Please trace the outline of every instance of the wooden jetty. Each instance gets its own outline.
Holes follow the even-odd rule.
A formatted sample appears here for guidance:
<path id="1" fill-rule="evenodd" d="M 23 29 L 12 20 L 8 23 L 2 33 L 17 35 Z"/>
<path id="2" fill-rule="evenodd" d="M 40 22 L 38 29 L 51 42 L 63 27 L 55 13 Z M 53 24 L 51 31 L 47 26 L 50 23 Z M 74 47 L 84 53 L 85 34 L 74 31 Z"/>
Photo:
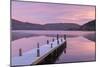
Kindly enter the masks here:
<path id="1" fill-rule="evenodd" d="M 35 48 L 27 52 L 23 53 L 22 54 L 22 50 L 20 47 L 19 52 L 19 56 L 13 57 L 11 59 L 11 66 L 20 66 L 29 65 L 44 64 L 53 63 L 51 62 L 56 61 L 54 59 L 58 57 L 56 56 L 59 56 L 64 49 L 65 47 L 66 49 L 66 42 L 65 38 L 58 38 L 56 39 L 48 43 L 49 42 L 47 41 L 48 44 L 42 45 L 44 46 L 39 46 L 39 42 L 37 45 L 37 48 Z"/>

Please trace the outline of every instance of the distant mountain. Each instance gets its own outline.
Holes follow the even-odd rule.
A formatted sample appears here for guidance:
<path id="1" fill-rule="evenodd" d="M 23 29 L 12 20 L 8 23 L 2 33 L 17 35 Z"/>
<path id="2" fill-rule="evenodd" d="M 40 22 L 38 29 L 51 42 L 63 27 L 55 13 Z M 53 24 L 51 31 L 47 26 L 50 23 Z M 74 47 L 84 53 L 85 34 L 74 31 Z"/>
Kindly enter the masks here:
<path id="1" fill-rule="evenodd" d="M 96 30 L 96 20 L 91 20 L 93 21 L 89 21 L 89 22 L 85 24 L 80 27 L 81 30 L 94 31 Z"/>
<path id="2" fill-rule="evenodd" d="M 29 23 L 16 20 L 12 19 L 11 21 L 12 23 L 11 24 L 12 30 L 29 30 L 34 29 L 32 30 L 37 29 L 41 29 L 41 25 L 39 24 L 33 24 Z"/>
<path id="3" fill-rule="evenodd" d="M 42 25 L 38 24 L 34 24 L 20 21 L 12 19 L 12 21 L 10 22 L 12 22 L 11 26 L 12 30 L 79 30 L 80 26 L 80 25 L 72 23 L 55 23 Z"/>
<path id="4" fill-rule="evenodd" d="M 44 27 L 45 30 L 78 30 L 80 27 L 80 25 L 72 23 L 54 23 L 50 24 L 45 24 Z"/>

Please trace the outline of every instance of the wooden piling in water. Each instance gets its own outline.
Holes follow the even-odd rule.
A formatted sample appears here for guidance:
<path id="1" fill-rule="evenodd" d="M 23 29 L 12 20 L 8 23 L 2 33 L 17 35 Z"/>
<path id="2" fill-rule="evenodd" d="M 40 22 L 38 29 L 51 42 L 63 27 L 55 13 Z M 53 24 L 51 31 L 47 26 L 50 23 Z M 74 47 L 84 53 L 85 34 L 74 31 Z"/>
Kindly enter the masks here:
<path id="1" fill-rule="evenodd" d="M 51 48 L 53 48 L 53 43 L 51 43 Z"/>
<path id="2" fill-rule="evenodd" d="M 40 47 L 38 42 L 37 47 L 37 57 L 41 56 L 40 55 L 40 51 L 39 47 Z"/>
<path id="3" fill-rule="evenodd" d="M 52 40 L 54 43 L 54 38 Z"/>
<path id="4" fill-rule="evenodd" d="M 65 41 L 67 37 L 65 36 L 67 35 L 64 35 L 64 39 Z"/>
<path id="5" fill-rule="evenodd" d="M 49 40 L 47 40 L 47 44 L 49 44 Z"/>
<path id="6" fill-rule="evenodd" d="M 67 40 L 68 42 L 66 34 L 65 36 L 66 44 L 66 48 L 68 47 Z"/>
<path id="7" fill-rule="evenodd" d="M 59 35 L 57 33 L 57 41 L 59 39 Z"/>
<path id="8" fill-rule="evenodd" d="M 59 45 L 59 40 L 57 40 L 57 44 Z"/>
<path id="9" fill-rule="evenodd" d="M 61 38 L 61 43 L 63 41 Z"/>
<path id="10" fill-rule="evenodd" d="M 22 56 L 22 49 L 20 47 L 19 52 L 19 56 Z"/>
<path id="11" fill-rule="evenodd" d="M 39 48 L 39 43 L 37 43 L 37 48 Z"/>
<path id="12" fill-rule="evenodd" d="M 59 56 L 61 55 L 65 48 L 66 43 L 65 42 L 61 44 L 63 45 L 61 45 L 57 48 L 54 50 L 49 54 L 42 60 L 37 63 L 38 64 L 49 64 L 53 63 L 57 60 L 59 60 Z"/>
<path id="13" fill-rule="evenodd" d="M 67 48 L 67 37 L 65 33 L 64 35 L 64 39 L 66 42 L 65 41 L 66 45 L 65 47 Z"/>
<path id="14" fill-rule="evenodd" d="M 59 36 L 58 33 L 56 39 L 57 37 L 57 43 L 59 46 Z"/>

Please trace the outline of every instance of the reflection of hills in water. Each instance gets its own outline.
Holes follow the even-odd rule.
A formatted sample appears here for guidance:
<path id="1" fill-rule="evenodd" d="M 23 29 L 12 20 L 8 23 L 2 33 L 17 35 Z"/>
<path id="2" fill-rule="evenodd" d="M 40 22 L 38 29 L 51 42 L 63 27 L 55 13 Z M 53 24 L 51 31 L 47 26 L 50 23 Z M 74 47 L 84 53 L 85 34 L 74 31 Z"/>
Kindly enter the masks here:
<path id="1" fill-rule="evenodd" d="M 68 38 L 67 41 L 67 47 L 64 51 L 59 58 L 60 59 L 56 59 L 58 60 L 54 63 L 64 63 L 69 62 L 67 63 L 71 62 L 75 62 L 88 61 L 94 61 L 95 59 L 95 42 L 89 40 L 81 36 L 73 38 Z"/>
<path id="2" fill-rule="evenodd" d="M 96 41 L 96 33 L 92 34 L 90 34 L 84 35 L 84 37 L 92 41 Z"/>
<path id="3" fill-rule="evenodd" d="M 24 33 L 20 32 L 12 32 L 12 39 L 11 37 L 12 41 L 15 40 L 25 37 L 38 36 L 40 36 L 36 34 L 26 33 L 22 32 Z"/>
<path id="4" fill-rule="evenodd" d="M 22 38 L 26 37 L 24 38 L 33 37 L 43 36 L 52 37 L 56 37 L 58 35 L 55 34 L 33 34 L 21 33 L 12 33 L 12 41 L 15 40 Z M 67 35 L 67 37 L 76 37 L 78 36 L 72 35 Z M 64 34 L 60 34 L 62 35 L 60 35 L 58 36 L 63 37 Z"/>
<path id="5" fill-rule="evenodd" d="M 37 34 L 24 32 L 12 32 L 12 41 L 22 38 L 34 37 L 43 36 L 52 37 L 56 37 L 58 35 L 56 34 L 45 34 L 47 33 L 43 34 Z M 96 40 L 95 37 L 96 36 L 95 33 L 88 33 L 83 35 L 83 34 L 78 35 L 80 34 L 73 34 L 73 35 L 69 33 L 70 34 L 66 34 L 67 37 L 70 38 L 68 37 L 73 37 L 82 36 L 92 41 L 95 41 Z M 64 34 L 61 34 L 58 36 L 63 37 Z"/>

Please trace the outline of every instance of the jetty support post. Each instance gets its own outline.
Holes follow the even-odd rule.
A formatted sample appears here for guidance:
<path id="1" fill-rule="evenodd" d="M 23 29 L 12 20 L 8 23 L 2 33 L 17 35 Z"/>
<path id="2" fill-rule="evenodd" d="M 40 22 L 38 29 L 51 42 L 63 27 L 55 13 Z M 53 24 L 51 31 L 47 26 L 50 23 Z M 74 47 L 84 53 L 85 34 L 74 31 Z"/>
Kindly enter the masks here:
<path id="1" fill-rule="evenodd" d="M 51 48 L 53 48 L 53 43 L 51 43 Z"/>
<path id="2" fill-rule="evenodd" d="M 67 37 L 65 33 L 64 36 L 64 40 L 66 41 L 65 45 L 66 43 L 66 49 L 67 47 Z"/>
<path id="3" fill-rule="evenodd" d="M 62 38 L 61 41 L 62 42 L 63 42 Z"/>
<path id="4" fill-rule="evenodd" d="M 49 40 L 47 40 L 47 44 L 49 44 Z"/>
<path id="5" fill-rule="evenodd" d="M 40 46 L 38 42 L 37 44 L 37 57 L 41 56 L 40 55 L 40 48 L 39 50 Z"/>
<path id="6" fill-rule="evenodd" d="M 57 40 L 57 44 L 59 45 L 59 40 Z"/>
<path id="7" fill-rule="evenodd" d="M 64 33 L 64 39 L 65 41 L 67 37 Z"/>
<path id="8" fill-rule="evenodd" d="M 57 33 L 57 41 L 59 39 L 59 35 Z"/>
<path id="9" fill-rule="evenodd" d="M 20 47 L 19 52 L 19 56 L 22 56 L 22 49 Z"/>
<path id="10" fill-rule="evenodd" d="M 55 39 L 53 37 L 52 41 L 54 42 Z"/>
<path id="11" fill-rule="evenodd" d="M 57 33 L 57 43 L 59 46 L 59 35 Z"/>

